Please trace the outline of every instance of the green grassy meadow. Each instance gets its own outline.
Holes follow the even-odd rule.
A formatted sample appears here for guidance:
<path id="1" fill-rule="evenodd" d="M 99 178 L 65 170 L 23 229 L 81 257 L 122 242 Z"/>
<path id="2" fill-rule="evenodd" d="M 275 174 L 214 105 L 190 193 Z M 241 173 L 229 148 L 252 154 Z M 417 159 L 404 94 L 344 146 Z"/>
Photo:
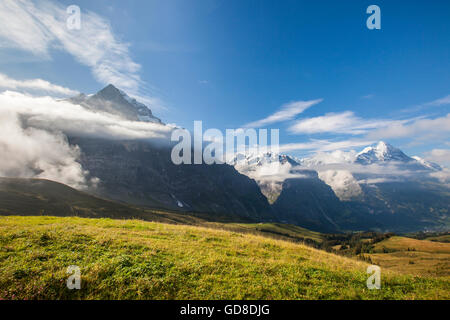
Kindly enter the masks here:
<path id="1" fill-rule="evenodd" d="M 70 217 L 27 217 L 5 216 L 0 218 L 0 299 L 7 299 L 450 299 L 450 277 L 415 276 L 382 269 L 382 286 L 380 290 L 369 290 L 366 286 L 368 263 L 318 250 L 299 243 L 269 238 L 259 235 L 195 226 L 178 225 L 136 220 L 93 219 Z M 66 286 L 67 275 L 66 270 L 69 265 L 78 265 L 81 270 L 81 290 L 69 290 Z"/>

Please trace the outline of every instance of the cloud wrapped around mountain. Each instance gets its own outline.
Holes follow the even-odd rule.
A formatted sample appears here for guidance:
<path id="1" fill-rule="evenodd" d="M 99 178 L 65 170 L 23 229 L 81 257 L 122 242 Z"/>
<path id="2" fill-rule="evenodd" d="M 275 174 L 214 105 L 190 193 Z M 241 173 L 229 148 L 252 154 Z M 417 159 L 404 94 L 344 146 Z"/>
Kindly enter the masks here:
<path id="1" fill-rule="evenodd" d="M 0 137 L 0 149 L 2 157 L 0 159 L 0 176 L 15 177 L 27 177 L 44 178 L 64 183 L 79 189 L 95 184 L 96 180 L 88 180 L 87 174 L 78 161 L 80 153 L 78 147 L 69 145 L 66 135 L 74 136 L 97 137 L 115 139 L 162 139 L 167 142 L 171 129 L 167 126 L 152 123 L 129 121 L 110 114 L 93 112 L 78 105 L 48 97 L 33 97 L 22 93 L 7 91 L 0 94 L 0 126 L 2 130 Z"/>
<path id="2" fill-rule="evenodd" d="M 0 114 L 2 133 L 0 137 L 0 176 L 13 177 L 27 177 L 40 178 L 58 181 L 78 189 L 82 189 L 96 181 L 90 181 L 86 178 L 87 174 L 77 161 L 80 152 L 78 148 L 70 146 L 67 142 L 66 137 L 60 133 L 50 132 L 45 130 L 34 128 L 24 128 L 22 125 L 17 113 L 0 108 Z"/>

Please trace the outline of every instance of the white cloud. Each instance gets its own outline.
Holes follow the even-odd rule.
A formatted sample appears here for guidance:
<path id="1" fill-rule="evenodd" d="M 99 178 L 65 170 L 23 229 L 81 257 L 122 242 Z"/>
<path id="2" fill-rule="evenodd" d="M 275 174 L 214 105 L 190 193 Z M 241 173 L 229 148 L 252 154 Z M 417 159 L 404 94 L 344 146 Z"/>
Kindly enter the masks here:
<path id="1" fill-rule="evenodd" d="M 434 149 L 430 151 L 425 153 L 425 159 L 429 161 L 435 162 L 446 166 L 450 166 L 450 149 Z"/>
<path id="2" fill-rule="evenodd" d="M 5 109 L 1 108 L 0 113 L 2 132 L 0 136 L 0 152 L 2 156 L 0 160 L 0 176 L 13 177 L 28 177 L 49 179 L 63 183 L 79 189 L 86 187 L 89 183 L 86 177 L 87 172 L 85 172 L 77 161 L 79 154 L 79 149 L 75 147 L 69 146 L 65 138 L 62 134 L 54 133 L 44 130 L 33 128 L 24 128 L 17 114 Z"/>
<path id="3" fill-rule="evenodd" d="M 433 119 L 416 119 L 410 123 L 400 122 L 392 122 L 387 126 L 369 133 L 367 138 L 379 140 L 382 139 L 405 138 L 412 138 L 418 140 L 423 140 L 438 139 L 447 141 L 450 133 L 450 113 L 445 116 Z"/>
<path id="4" fill-rule="evenodd" d="M 357 181 L 349 171 L 343 170 L 326 170 L 318 172 L 319 178 L 331 187 L 335 193 L 338 198 L 342 201 L 347 201 L 352 199 L 362 194 L 362 190 L 360 186 Z"/>
<path id="5" fill-rule="evenodd" d="M 446 105 L 450 105 L 450 95 L 447 95 L 447 96 L 435 100 L 430 102 L 425 103 L 415 106 L 401 110 L 403 112 L 416 112 L 422 109 L 429 107 L 438 107 Z"/>
<path id="6" fill-rule="evenodd" d="M 303 119 L 299 120 L 288 129 L 290 132 L 298 134 L 334 133 L 350 134 L 355 135 L 360 135 L 377 128 L 385 127 L 393 123 L 403 123 L 411 120 L 400 120 L 374 119 L 367 120 L 357 117 L 351 110 L 339 113 L 328 113 L 323 116 Z"/>
<path id="7" fill-rule="evenodd" d="M 245 125 L 244 127 L 260 127 L 274 123 L 279 122 L 290 120 L 310 107 L 319 103 L 324 99 L 316 99 L 318 100 L 302 101 L 297 101 L 288 103 L 282 106 L 280 110 L 269 116 L 263 119 L 252 122 Z"/>
<path id="8" fill-rule="evenodd" d="M 450 169 L 446 168 L 443 169 L 443 170 L 431 173 L 430 175 L 433 177 L 438 179 L 441 183 L 446 184 L 450 189 Z"/>
<path id="9" fill-rule="evenodd" d="M 358 140 L 353 140 L 332 141 L 326 140 L 311 140 L 307 142 L 303 143 L 293 143 L 280 145 L 279 148 L 280 152 L 285 152 L 303 150 L 307 150 L 317 152 L 323 152 L 339 150 L 346 150 L 357 147 L 366 146 L 374 143 L 376 141 L 370 140 Z"/>
<path id="10" fill-rule="evenodd" d="M 96 182 L 87 179 L 87 173 L 81 166 L 78 160 L 80 150 L 76 147 L 68 144 L 66 135 L 77 136 L 99 137 L 113 139 L 150 139 L 164 142 L 169 141 L 171 127 L 152 123 L 129 121 L 110 114 L 94 112 L 86 109 L 81 106 L 49 97 L 33 97 L 22 93 L 7 91 L 0 94 L 0 126 L 2 130 L 0 137 L 0 176 L 32 177 L 49 179 L 67 184 L 76 188 L 84 188 Z"/>
<path id="11" fill-rule="evenodd" d="M 107 113 L 103 113 L 91 111 L 79 105 L 72 104 L 66 101 L 62 101 L 49 97 L 33 97 L 25 94 L 9 91 L 0 93 L 0 109 L 15 113 L 23 117 L 25 123 L 29 126 L 41 129 L 55 130 L 63 132 L 70 135 L 93 136 L 111 139 L 142 139 L 165 138 L 172 128 L 153 123 L 133 121 L 125 120 L 117 116 Z"/>
<path id="12" fill-rule="evenodd" d="M 7 89 L 18 90 L 22 90 L 29 91 L 27 90 L 43 92 L 54 94 L 67 96 L 79 94 L 74 90 L 68 88 L 53 84 L 45 80 L 40 79 L 20 80 L 13 79 L 4 74 L 0 73 L 0 88 Z"/>
<path id="13" fill-rule="evenodd" d="M 0 31 L 0 46 L 15 48 L 27 51 L 46 59 L 50 59 L 52 49 L 64 50 L 73 56 L 78 62 L 91 68 L 93 74 L 96 80 L 103 84 L 112 84 L 123 89 L 133 96 L 145 102 L 153 102 L 152 107 L 160 107 L 157 100 L 149 98 L 143 82 L 138 75 L 141 66 L 132 60 L 129 50 L 129 44 L 122 42 L 114 33 L 108 21 L 102 17 L 92 12 L 81 10 L 81 30 L 70 30 L 65 26 L 68 15 L 64 6 L 58 3 L 47 0 L 36 1 L 28 0 L 1 0 L 0 5 L 0 20 L 2 24 Z"/>
<path id="14" fill-rule="evenodd" d="M 45 25 L 44 25 L 34 16 L 32 11 L 34 6 L 31 2 L 27 1 L 4 0 L 0 2 L 0 21 L 2 22 L 2 26 L 0 29 L 0 36 L 2 40 L 0 44 L 3 47 L 11 47 L 29 51 L 44 58 L 49 58 L 48 49 L 49 43 L 53 41 L 55 37 L 48 29 Z"/>

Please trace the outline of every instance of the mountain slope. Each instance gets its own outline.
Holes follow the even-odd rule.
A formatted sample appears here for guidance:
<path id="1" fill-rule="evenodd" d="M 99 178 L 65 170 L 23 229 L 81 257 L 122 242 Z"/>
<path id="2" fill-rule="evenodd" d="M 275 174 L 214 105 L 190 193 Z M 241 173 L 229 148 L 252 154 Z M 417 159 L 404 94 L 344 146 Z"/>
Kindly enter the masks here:
<path id="1" fill-rule="evenodd" d="M 162 218 L 140 209 L 96 197 L 86 193 L 74 189 L 68 186 L 53 181 L 38 179 L 0 178 L 0 215 L 42 215 L 65 216 L 96 217 L 105 217 L 121 219 L 127 219 L 136 218 L 169 222 L 170 220 Z"/>
<path id="2" fill-rule="evenodd" d="M 306 172 L 305 170 L 304 175 L 310 174 L 307 178 L 288 179 L 283 182 L 281 194 L 274 203 L 273 207 L 283 221 L 291 223 L 297 224 L 308 229 L 324 232 L 332 232 L 339 231 L 340 227 L 335 223 L 335 218 L 344 211 L 344 208 L 335 195 L 330 187 L 320 180 L 315 172 Z"/>
<path id="3" fill-rule="evenodd" d="M 91 175 L 100 179 L 99 187 L 92 191 L 103 197 L 145 207 L 194 212 L 207 213 L 212 217 L 221 218 L 225 216 L 238 217 L 251 221 L 275 221 L 276 217 L 266 198 L 261 192 L 257 184 L 246 176 L 239 173 L 231 166 L 225 164 L 221 165 L 192 165 L 186 164 L 176 165 L 171 162 L 171 149 L 167 146 L 158 146 L 146 141 L 117 141 L 88 138 L 81 138 L 71 137 L 70 143 L 78 146 L 82 149 L 81 163 L 84 169 L 88 170 Z"/>

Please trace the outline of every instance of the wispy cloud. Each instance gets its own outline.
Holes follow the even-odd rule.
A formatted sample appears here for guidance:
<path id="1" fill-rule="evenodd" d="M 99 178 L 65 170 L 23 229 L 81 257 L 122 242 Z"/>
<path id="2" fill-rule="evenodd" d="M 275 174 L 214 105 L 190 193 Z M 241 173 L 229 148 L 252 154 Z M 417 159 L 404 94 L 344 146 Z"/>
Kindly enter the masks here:
<path id="1" fill-rule="evenodd" d="M 307 142 L 301 143 L 295 143 L 283 144 L 279 146 L 280 152 L 301 151 L 316 152 L 325 152 L 339 150 L 347 150 L 352 148 L 366 146 L 374 143 L 376 141 L 370 140 L 359 140 L 355 139 L 353 140 L 330 141 L 328 140 L 311 140 Z"/>
<path id="2" fill-rule="evenodd" d="M 0 21 L 2 21 L 2 28 L 0 28 L 0 46 L 25 50 L 44 59 L 51 59 L 51 50 L 62 50 L 72 55 L 78 62 L 91 68 L 92 73 L 96 80 L 103 84 L 111 83 L 142 100 L 156 104 L 159 101 L 152 99 L 146 99 L 150 95 L 139 75 L 140 65 L 132 59 L 129 50 L 129 44 L 122 42 L 114 33 L 108 21 L 95 13 L 82 10 L 81 22 L 81 30 L 69 30 L 66 26 L 66 20 L 68 16 L 66 12 L 66 7 L 58 3 L 47 0 L 36 1 L 28 0 L 1 0 L 0 5 Z"/>
<path id="3" fill-rule="evenodd" d="M 296 116 L 312 106 L 320 103 L 324 99 L 316 99 L 318 100 L 302 101 L 297 101 L 288 103 L 282 106 L 280 110 L 269 116 L 263 119 L 252 122 L 245 125 L 244 127 L 262 127 L 274 123 L 286 121 L 291 120 Z"/>
<path id="4" fill-rule="evenodd" d="M 447 95 L 447 96 L 424 104 L 424 106 L 435 106 L 450 105 L 450 95 Z"/>
<path id="5" fill-rule="evenodd" d="M 389 125 L 377 130 L 370 132 L 367 136 L 372 139 L 383 139 L 406 138 L 417 140 L 425 140 L 436 139 L 446 141 L 448 141 L 450 133 L 450 113 L 445 116 L 432 119 L 419 118 L 407 123 L 397 122 L 390 123 Z"/>
<path id="6" fill-rule="evenodd" d="M 346 111 L 339 113 L 328 113 L 322 116 L 298 120 L 290 127 L 288 129 L 291 133 L 302 134 L 333 133 L 357 135 L 365 134 L 370 130 L 387 126 L 393 123 L 403 123 L 410 120 L 367 119 L 365 119 L 358 117 L 351 111 Z"/>
<path id="7" fill-rule="evenodd" d="M 4 74 L 0 73 L 0 88 L 21 91 L 34 91 L 43 92 L 51 94 L 61 95 L 65 96 L 76 95 L 78 92 L 74 90 L 51 83 L 45 80 L 39 79 L 19 80 L 13 79 Z"/>
<path id="8" fill-rule="evenodd" d="M 447 105 L 450 105 L 450 95 L 447 95 L 447 96 L 428 102 L 418 105 L 401 110 L 401 112 L 406 112 L 404 113 L 412 112 L 416 112 L 429 107 L 439 107 Z"/>

